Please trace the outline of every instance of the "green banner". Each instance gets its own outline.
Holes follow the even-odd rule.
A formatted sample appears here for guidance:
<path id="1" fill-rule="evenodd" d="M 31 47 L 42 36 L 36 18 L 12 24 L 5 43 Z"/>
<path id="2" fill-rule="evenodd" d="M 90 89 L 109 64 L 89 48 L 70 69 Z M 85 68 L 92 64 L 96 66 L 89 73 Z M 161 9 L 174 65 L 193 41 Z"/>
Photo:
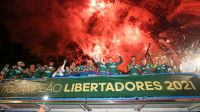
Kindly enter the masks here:
<path id="1" fill-rule="evenodd" d="M 51 98 L 116 98 L 127 97 L 125 98 L 134 97 L 153 97 L 186 96 L 200 96 L 200 78 L 195 75 L 189 75 L 179 74 L 177 75 L 148 75 L 144 76 L 140 75 L 136 76 L 131 76 L 109 77 L 105 76 L 81 78 L 58 78 L 52 79 L 30 80 L 20 80 L 6 81 L 0 84 L 0 97 L 31 97 L 40 98 L 45 95 L 47 95 Z"/>

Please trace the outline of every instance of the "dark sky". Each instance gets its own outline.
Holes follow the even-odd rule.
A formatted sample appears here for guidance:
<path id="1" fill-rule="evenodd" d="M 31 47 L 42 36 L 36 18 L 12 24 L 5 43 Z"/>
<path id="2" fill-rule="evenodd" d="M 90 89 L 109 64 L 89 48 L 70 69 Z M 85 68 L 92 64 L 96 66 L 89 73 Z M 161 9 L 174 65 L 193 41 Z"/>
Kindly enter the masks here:
<path id="1" fill-rule="evenodd" d="M 67 50 L 60 50 L 61 47 L 67 49 L 68 54 L 71 54 L 70 50 L 74 50 L 73 45 L 78 48 L 77 53 L 81 49 L 74 42 L 73 35 L 67 23 L 71 23 L 70 18 L 78 13 L 71 13 L 75 10 L 81 10 L 76 8 L 82 6 L 89 2 L 88 0 L 1 0 L 0 3 L 0 61 L 2 65 L 6 63 L 14 63 L 20 59 L 24 59 L 28 60 L 33 59 L 38 60 L 38 55 L 42 57 L 46 57 L 48 55 L 66 55 L 65 52 Z M 171 45 L 175 51 L 180 47 L 182 49 L 189 47 L 194 42 L 200 40 L 200 0 L 128 0 L 124 1 L 124 3 L 134 7 L 138 7 L 153 15 L 156 20 L 155 24 L 146 25 L 144 28 L 148 29 L 151 33 L 151 36 L 157 41 L 160 39 L 166 39 L 172 40 Z M 113 1 L 111 2 L 116 2 L 120 0 Z M 37 55 L 36 57 L 32 55 Z"/>

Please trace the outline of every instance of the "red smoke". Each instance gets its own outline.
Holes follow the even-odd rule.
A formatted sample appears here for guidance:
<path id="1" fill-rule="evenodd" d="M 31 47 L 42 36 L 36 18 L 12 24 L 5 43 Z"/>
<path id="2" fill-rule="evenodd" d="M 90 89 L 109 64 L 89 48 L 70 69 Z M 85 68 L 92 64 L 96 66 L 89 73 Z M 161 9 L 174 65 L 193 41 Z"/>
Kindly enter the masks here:
<path id="1" fill-rule="evenodd" d="M 146 51 L 145 50 L 150 42 L 152 46 L 151 50 L 152 50 L 154 54 L 158 52 L 158 48 L 156 44 L 149 33 L 150 32 L 142 27 L 155 24 L 156 20 L 152 14 L 147 11 L 136 6 L 134 6 L 120 2 L 114 2 L 99 0 L 92 0 L 87 2 L 85 6 L 80 6 L 78 9 L 80 10 L 69 9 L 68 14 L 69 18 L 67 20 L 68 27 L 71 33 L 73 40 L 78 43 L 81 48 L 83 49 L 84 53 L 92 57 L 96 56 L 100 57 L 105 54 L 107 57 L 111 56 L 115 58 L 118 53 L 123 57 L 124 63 L 120 67 L 120 69 L 125 70 L 131 56 L 135 55 L 139 58 L 143 58 Z"/>
<path id="2" fill-rule="evenodd" d="M 125 62 L 119 67 L 126 72 L 126 66 L 129 61 L 130 56 L 135 55 L 137 56 L 138 60 L 144 57 L 145 50 L 150 42 L 151 44 L 151 53 L 153 57 L 159 56 L 161 50 L 165 52 L 162 47 L 164 46 L 169 49 L 168 53 L 175 52 L 180 48 L 187 47 L 193 41 L 198 40 L 200 25 L 200 9 L 199 11 L 200 4 L 199 0 L 21 0 L 23 1 L 15 0 L 7 0 L 1 1 L 0 12 L 0 22 L 4 24 L 10 32 L 11 38 L 14 42 L 22 43 L 34 53 L 41 55 L 66 55 L 70 59 L 69 62 L 86 57 L 85 55 L 89 55 L 92 59 L 94 55 L 100 56 L 103 55 L 111 56 L 117 58 L 117 53 L 121 54 Z M 170 39 L 169 43 L 165 43 L 165 39 Z M 183 43 L 189 43 L 187 44 L 183 47 Z M 74 45 L 74 42 L 79 45 Z M 83 54 L 81 50 L 83 50 Z"/>

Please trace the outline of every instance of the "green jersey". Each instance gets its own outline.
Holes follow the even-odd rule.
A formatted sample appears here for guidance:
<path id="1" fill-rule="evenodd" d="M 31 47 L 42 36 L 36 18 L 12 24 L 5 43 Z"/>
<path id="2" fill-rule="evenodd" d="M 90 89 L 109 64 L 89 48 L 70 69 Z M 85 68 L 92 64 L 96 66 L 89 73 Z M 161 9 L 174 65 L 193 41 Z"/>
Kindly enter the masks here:
<path id="1" fill-rule="evenodd" d="M 24 78 L 30 78 L 29 74 L 27 73 L 22 73 L 21 77 Z"/>
<path id="2" fill-rule="evenodd" d="M 107 70 L 106 65 L 102 64 L 101 62 L 97 62 L 98 68 L 98 72 L 107 72 Z"/>
<path id="3" fill-rule="evenodd" d="M 6 79 L 11 79 L 15 77 L 19 77 L 21 75 L 22 71 L 20 69 L 16 68 L 10 70 L 9 71 L 6 75 Z"/>
<path id="4" fill-rule="evenodd" d="M 128 66 L 129 70 L 129 73 L 127 74 L 132 75 L 138 75 L 139 73 L 139 66 L 137 64 L 133 65 L 129 64 Z"/>
<path id="5" fill-rule="evenodd" d="M 87 68 L 84 66 L 78 66 L 77 68 L 76 66 L 76 71 L 83 71 Z"/>
<path id="6" fill-rule="evenodd" d="M 33 73 L 33 78 L 42 78 L 43 74 L 43 72 L 41 70 L 37 69 L 36 70 L 34 74 Z"/>
<path id="7" fill-rule="evenodd" d="M 10 79 L 11 77 L 11 75 L 14 70 L 12 69 L 10 69 L 5 75 L 5 79 Z"/>
<path id="8" fill-rule="evenodd" d="M 44 73 L 44 77 L 46 77 L 51 78 L 52 76 L 52 74 L 50 70 L 45 70 Z"/>
<path id="9" fill-rule="evenodd" d="M 163 64 L 158 64 L 155 69 L 155 72 L 158 73 L 168 73 L 168 69 L 169 67 L 167 65 Z"/>
<path id="10" fill-rule="evenodd" d="M 5 78 L 6 79 L 11 79 L 12 78 L 15 71 L 14 69 L 11 69 L 6 73 Z"/>
<path id="11" fill-rule="evenodd" d="M 119 74 L 121 73 L 117 70 L 117 66 L 123 62 L 123 60 L 121 56 L 120 57 L 120 61 L 118 62 L 112 62 L 106 63 L 106 67 L 109 72 L 109 74 Z"/>
<path id="12" fill-rule="evenodd" d="M 153 68 L 153 64 L 145 64 L 147 65 L 143 65 L 142 64 L 141 69 L 142 74 L 151 74 L 152 73 L 151 68 Z"/>

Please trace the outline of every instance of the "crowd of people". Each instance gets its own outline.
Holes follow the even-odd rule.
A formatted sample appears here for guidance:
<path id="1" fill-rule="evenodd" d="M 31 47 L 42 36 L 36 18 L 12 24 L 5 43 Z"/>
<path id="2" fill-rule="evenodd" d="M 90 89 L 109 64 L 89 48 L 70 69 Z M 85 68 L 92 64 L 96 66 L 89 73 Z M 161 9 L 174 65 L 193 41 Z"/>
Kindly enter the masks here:
<path id="1" fill-rule="evenodd" d="M 31 78 L 50 78 L 57 77 L 68 76 L 71 74 L 78 74 L 82 72 L 92 72 L 97 75 L 114 75 L 125 74 L 118 70 L 118 67 L 123 61 L 122 57 L 118 54 L 119 60 L 118 62 L 114 62 L 112 57 L 109 58 L 108 62 L 106 62 L 104 56 L 103 56 L 99 59 L 95 58 L 94 56 L 94 61 L 90 60 L 84 65 L 77 65 L 74 61 L 70 66 L 66 66 L 67 60 L 64 60 L 63 65 L 55 69 L 54 62 L 50 61 L 47 65 L 43 65 L 43 66 L 39 64 L 35 65 L 33 64 L 28 67 L 26 67 L 25 63 L 21 61 L 18 61 L 17 64 L 5 69 L 6 68 L 3 69 L 1 73 L 5 80 L 6 79 L 10 79 Z M 179 70 L 175 65 L 174 67 L 173 62 L 174 61 L 170 60 L 167 61 L 162 58 L 158 58 L 156 64 L 150 61 L 149 60 L 147 64 L 147 58 L 143 58 L 141 61 L 141 64 L 138 64 L 136 60 L 136 56 L 132 56 L 131 58 L 130 56 L 130 62 L 127 67 L 127 71 L 126 75 L 140 75 L 156 73 L 173 73 L 182 71 L 185 72 L 194 72 L 193 68 L 188 69 L 188 66 L 192 67 L 191 66 L 186 64 L 186 66 L 185 67 L 185 63 L 181 64 Z"/>

